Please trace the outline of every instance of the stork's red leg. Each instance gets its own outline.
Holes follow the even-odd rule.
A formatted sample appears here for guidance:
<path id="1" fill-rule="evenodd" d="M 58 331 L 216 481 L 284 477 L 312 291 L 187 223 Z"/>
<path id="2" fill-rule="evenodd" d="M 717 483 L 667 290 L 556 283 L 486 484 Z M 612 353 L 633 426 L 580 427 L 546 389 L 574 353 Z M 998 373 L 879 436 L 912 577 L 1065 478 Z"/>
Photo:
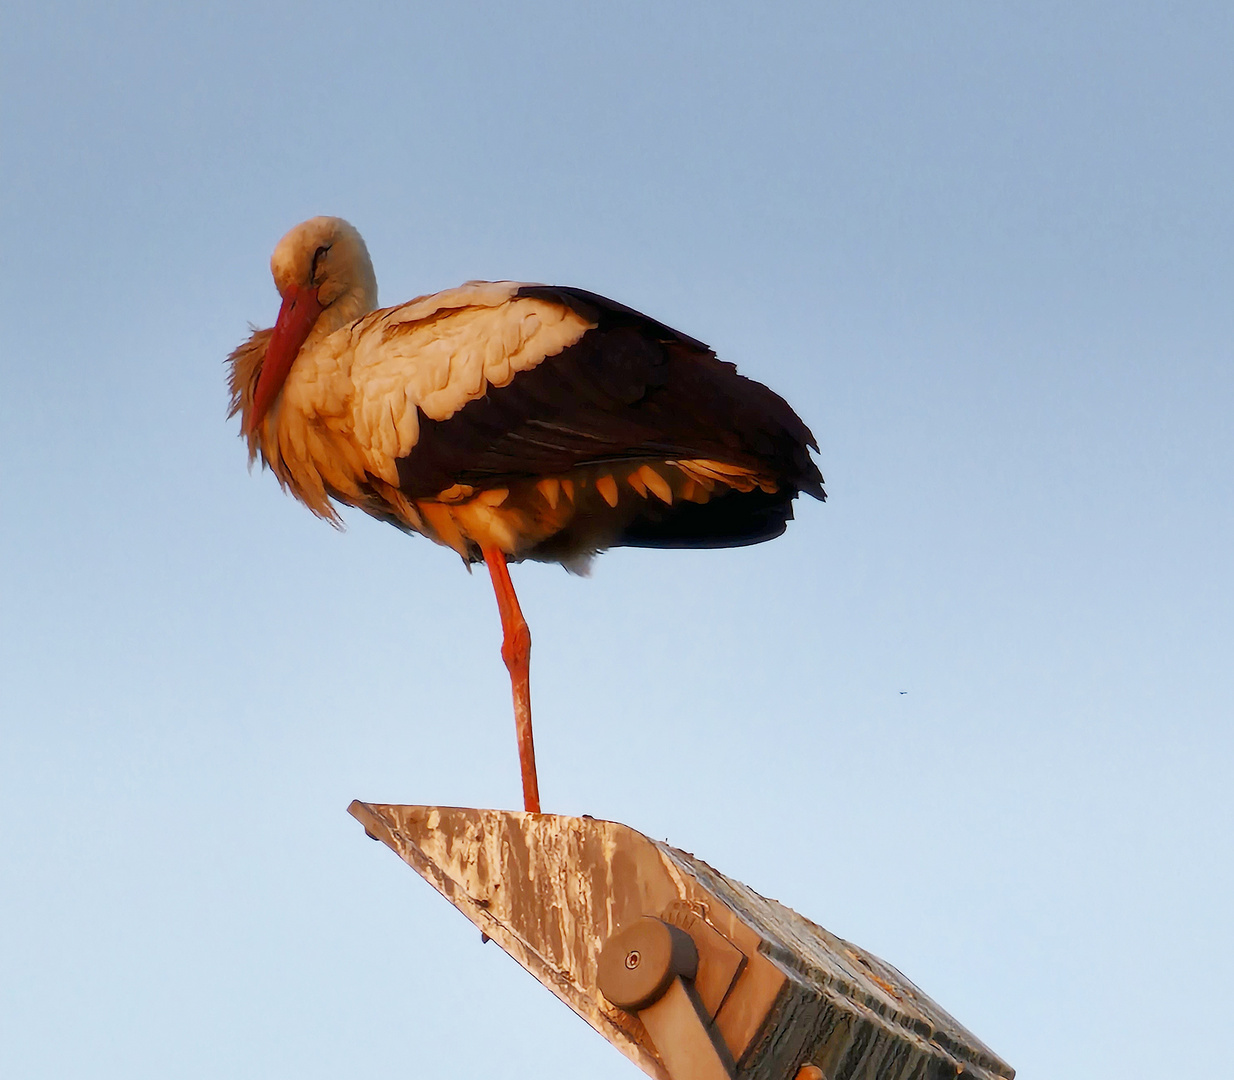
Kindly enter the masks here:
<path id="1" fill-rule="evenodd" d="M 504 553 L 497 547 L 482 547 L 482 553 L 492 579 L 503 627 L 502 657 L 511 675 L 517 738 L 526 811 L 540 813 L 540 806 L 531 719 L 529 678 L 530 632 L 517 601 Z"/>

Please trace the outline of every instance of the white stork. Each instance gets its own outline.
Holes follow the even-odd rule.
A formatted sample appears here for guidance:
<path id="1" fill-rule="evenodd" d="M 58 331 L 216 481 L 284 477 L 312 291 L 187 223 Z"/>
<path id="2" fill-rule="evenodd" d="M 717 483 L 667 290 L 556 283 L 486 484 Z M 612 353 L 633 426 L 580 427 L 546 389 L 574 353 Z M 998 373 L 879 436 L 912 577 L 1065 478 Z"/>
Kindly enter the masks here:
<path id="1" fill-rule="evenodd" d="M 274 328 L 258 330 L 230 355 L 231 411 L 240 414 L 251 462 L 258 457 L 311 512 L 338 525 L 335 503 L 349 505 L 455 550 L 468 565 L 484 560 L 492 577 L 503 627 L 502 656 L 511 675 L 525 809 L 540 812 L 528 692 L 530 637 L 506 565 L 525 559 L 559 562 L 576 571 L 608 547 L 708 548 L 755 544 L 783 533 L 799 492 L 825 499 L 813 435 L 781 397 L 717 359 L 708 346 L 622 305 L 580 289 L 511 282 L 475 282 L 379 310 L 372 262 L 360 234 L 341 218 L 316 217 L 294 228 L 277 244 L 270 265 L 282 303 Z"/>

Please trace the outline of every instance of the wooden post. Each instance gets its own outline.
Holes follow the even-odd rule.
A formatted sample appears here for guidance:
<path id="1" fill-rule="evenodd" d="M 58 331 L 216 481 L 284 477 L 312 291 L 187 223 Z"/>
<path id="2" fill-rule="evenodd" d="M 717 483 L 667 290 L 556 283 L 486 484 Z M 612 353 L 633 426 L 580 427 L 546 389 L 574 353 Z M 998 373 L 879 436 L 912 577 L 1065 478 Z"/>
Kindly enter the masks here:
<path id="1" fill-rule="evenodd" d="M 373 805 L 356 801 L 349 809 L 370 836 L 387 844 L 480 929 L 644 1071 L 658 1080 L 682 1080 L 679 1048 L 700 1044 L 692 1026 L 695 1018 L 736 1080 L 793 1080 L 797 1076 L 844 1080 L 915 1080 L 960 1077 L 970 1080 L 1012 1080 L 1015 1071 L 891 966 L 686 853 L 617 823 L 583 818 L 462 808 Z M 674 990 L 654 1004 L 656 1024 L 643 1024 L 636 1009 L 615 1006 L 600 990 L 600 957 L 606 943 L 648 915 L 688 934 L 697 949 L 697 971 L 673 979 Z M 672 1008 L 677 1019 L 665 1026 L 661 1013 Z M 684 993 L 694 1008 L 678 1007 Z"/>

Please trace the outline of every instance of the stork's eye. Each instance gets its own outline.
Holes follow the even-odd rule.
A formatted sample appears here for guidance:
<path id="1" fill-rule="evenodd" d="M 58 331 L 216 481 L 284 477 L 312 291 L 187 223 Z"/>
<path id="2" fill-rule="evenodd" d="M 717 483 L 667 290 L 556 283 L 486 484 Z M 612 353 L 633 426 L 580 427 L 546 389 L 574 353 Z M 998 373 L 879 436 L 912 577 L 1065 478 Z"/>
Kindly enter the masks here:
<path id="1" fill-rule="evenodd" d="M 311 280 L 315 281 L 317 277 L 319 264 L 321 260 L 330 249 L 330 245 L 324 245 L 317 248 L 314 254 L 311 269 Z"/>

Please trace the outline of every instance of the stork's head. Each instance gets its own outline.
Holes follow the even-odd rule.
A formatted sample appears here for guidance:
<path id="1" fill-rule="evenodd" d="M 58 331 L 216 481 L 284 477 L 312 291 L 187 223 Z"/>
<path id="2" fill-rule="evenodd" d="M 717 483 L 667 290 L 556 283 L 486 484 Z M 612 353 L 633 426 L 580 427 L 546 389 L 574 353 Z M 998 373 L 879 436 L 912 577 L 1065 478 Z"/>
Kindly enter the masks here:
<path id="1" fill-rule="evenodd" d="M 271 259 L 271 271 L 283 302 L 271 335 L 254 392 L 252 406 L 245 418 L 245 431 L 254 432 L 276 399 L 300 350 L 309 338 L 320 339 L 375 308 L 378 292 L 372 264 L 363 240 L 355 228 L 340 218 L 322 216 L 311 219 L 290 230 L 277 245 Z"/>

